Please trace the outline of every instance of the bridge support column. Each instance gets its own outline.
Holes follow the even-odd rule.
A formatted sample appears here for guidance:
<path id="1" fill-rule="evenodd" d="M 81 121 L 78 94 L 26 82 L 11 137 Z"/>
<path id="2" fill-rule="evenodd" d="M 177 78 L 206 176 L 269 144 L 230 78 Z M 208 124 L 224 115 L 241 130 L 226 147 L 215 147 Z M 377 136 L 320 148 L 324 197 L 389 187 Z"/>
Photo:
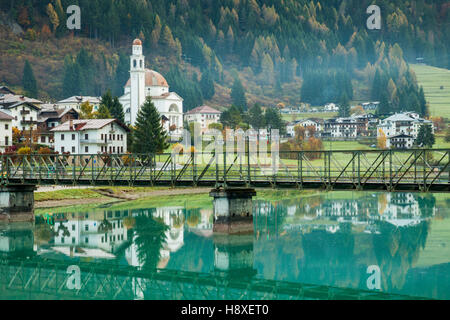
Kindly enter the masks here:
<path id="1" fill-rule="evenodd" d="M 34 221 L 34 191 L 36 190 L 36 186 L 23 184 L 13 185 L 8 185 L 0 186 L 0 222 L 30 222 Z"/>
<path id="2" fill-rule="evenodd" d="M 217 188 L 210 191 L 210 196 L 214 198 L 213 203 L 214 218 L 213 231 L 217 234 L 249 234 L 253 233 L 252 197 L 256 195 L 255 189 L 251 188 Z"/>

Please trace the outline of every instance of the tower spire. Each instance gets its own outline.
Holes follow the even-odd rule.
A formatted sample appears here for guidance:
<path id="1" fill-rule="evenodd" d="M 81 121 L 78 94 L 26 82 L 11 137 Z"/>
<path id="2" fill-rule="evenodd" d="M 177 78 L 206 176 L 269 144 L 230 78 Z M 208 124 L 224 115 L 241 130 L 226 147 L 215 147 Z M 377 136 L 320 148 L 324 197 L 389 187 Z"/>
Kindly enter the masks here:
<path id="1" fill-rule="evenodd" d="M 130 57 L 130 69 L 131 87 L 130 96 L 131 100 L 130 109 L 130 121 L 131 125 L 134 125 L 140 108 L 145 101 L 145 56 L 143 55 L 142 44 L 141 39 L 134 39 L 132 46 L 132 54 Z"/>

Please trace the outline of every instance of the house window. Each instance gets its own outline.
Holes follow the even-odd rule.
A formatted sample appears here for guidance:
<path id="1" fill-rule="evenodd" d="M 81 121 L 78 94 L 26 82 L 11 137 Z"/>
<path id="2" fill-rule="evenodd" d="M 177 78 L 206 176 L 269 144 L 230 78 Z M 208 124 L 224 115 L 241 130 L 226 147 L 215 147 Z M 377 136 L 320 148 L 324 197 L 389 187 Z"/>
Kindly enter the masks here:
<path id="1" fill-rule="evenodd" d="M 75 140 L 75 134 L 72 134 L 72 140 Z"/>
<path id="2" fill-rule="evenodd" d="M 88 237 L 85 238 L 85 243 L 89 243 Z"/>
<path id="3" fill-rule="evenodd" d="M 61 140 L 64 141 L 64 134 L 61 134 Z"/>
<path id="4" fill-rule="evenodd" d="M 103 140 L 103 134 L 101 134 L 101 140 Z"/>
<path id="5" fill-rule="evenodd" d="M 75 239 L 76 238 L 72 237 L 72 244 L 75 244 Z"/>
<path id="6" fill-rule="evenodd" d="M 85 140 L 88 140 L 89 138 L 88 134 L 85 134 Z"/>
<path id="7" fill-rule="evenodd" d="M 89 147 L 87 146 L 85 146 L 85 152 L 88 153 L 89 151 Z"/>
<path id="8" fill-rule="evenodd" d="M 7 135 L 5 138 L 5 146 L 8 146 L 9 144 L 9 138 Z"/>
<path id="9" fill-rule="evenodd" d="M 89 231 L 89 225 L 86 224 L 85 227 L 85 231 Z"/>
<path id="10" fill-rule="evenodd" d="M 7 124 L 5 124 L 5 130 L 8 130 L 9 129 L 9 125 Z"/>
<path id="11" fill-rule="evenodd" d="M 63 147 L 61 147 L 61 153 L 64 153 L 65 152 L 65 148 Z"/>
<path id="12" fill-rule="evenodd" d="M 75 225 L 73 223 L 72 227 L 72 231 L 75 231 Z"/>
<path id="13" fill-rule="evenodd" d="M 41 143 L 45 143 L 45 136 L 41 136 Z"/>
<path id="14" fill-rule="evenodd" d="M 76 147 L 72 146 L 72 153 L 75 153 L 75 148 Z"/>

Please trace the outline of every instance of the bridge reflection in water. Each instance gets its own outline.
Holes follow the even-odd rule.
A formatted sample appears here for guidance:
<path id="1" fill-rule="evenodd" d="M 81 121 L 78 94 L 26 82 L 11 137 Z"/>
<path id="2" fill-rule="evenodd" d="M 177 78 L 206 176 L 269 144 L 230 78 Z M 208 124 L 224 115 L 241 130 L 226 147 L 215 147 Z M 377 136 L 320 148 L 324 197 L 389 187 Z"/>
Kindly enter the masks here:
<path id="1" fill-rule="evenodd" d="M 430 224 L 443 209 L 437 208 L 434 196 L 408 193 L 376 194 L 359 193 L 352 199 L 339 199 L 334 194 L 321 194 L 304 199 L 287 201 L 256 201 L 254 205 L 254 235 L 217 236 L 213 234 L 213 213 L 210 207 L 195 208 L 175 207 L 55 214 L 49 224 L 38 217 L 35 224 L 11 224 L 0 228 L 0 296 L 4 298 L 43 299 L 47 298 L 58 299 L 398 299 L 415 297 L 448 298 L 450 284 L 448 261 L 424 269 L 415 267 L 430 234 Z M 381 290 L 367 290 L 367 267 L 371 265 L 378 265 L 381 271 Z M 66 271 L 72 264 L 81 269 L 80 287 L 70 289 L 71 274 Z M 436 268 L 442 271 L 436 281 Z"/>

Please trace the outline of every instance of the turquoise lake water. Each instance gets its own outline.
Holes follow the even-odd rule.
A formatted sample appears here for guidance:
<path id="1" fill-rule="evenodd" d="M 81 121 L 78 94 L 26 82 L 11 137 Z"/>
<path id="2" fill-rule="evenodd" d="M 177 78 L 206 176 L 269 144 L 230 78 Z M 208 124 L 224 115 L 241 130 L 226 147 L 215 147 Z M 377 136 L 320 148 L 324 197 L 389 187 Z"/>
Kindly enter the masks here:
<path id="1" fill-rule="evenodd" d="M 0 255 L 1 259 L 0 298 L 7 299 L 266 299 L 307 298 L 291 293 L 303 284 L 354 290 L 350 290 L 350 299 L 357 292 L 376 292 L 437 299 L 450 299 L 450 199 L 447 194 L 347 192 L 318 192 L 283 198 L 269 196 L 253 201 L 254 234 L 250 235 L 218 236 L 213 233 L 213 204 L 207 195 L 197 206 L 188 199 L 153 205 L 152 201 L 117 205 L 62 212 L 50 215 L 48 220 L 38 215 L 35 224 L 0 225 Z M 323 299 L 330 298 L 319 294 L 316 298 Z M 285 287 L 278 293 L 274 287 Z"/>

